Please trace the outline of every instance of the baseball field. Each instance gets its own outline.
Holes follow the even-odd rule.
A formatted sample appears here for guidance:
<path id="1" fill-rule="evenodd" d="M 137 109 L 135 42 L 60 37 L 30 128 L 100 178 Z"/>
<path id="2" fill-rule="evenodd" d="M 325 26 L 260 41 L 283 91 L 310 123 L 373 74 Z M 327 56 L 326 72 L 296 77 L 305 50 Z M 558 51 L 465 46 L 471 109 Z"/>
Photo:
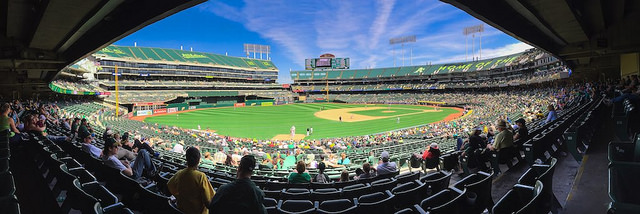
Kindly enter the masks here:
<path id="1" fill-rule="evenodd" d="M 450 108 L 436 108 L 425 106 L 401 105 L 364 105 L 325 103 L 315 103 L 313 104 L 297 104 L 273 106 L 214 108 L 147 117 L 143 118 L 145 122 L 174 126 L 196 130 L 199 124 L 202 130 L 209 128 L 221 135 L 239 137 L 265 139 L 291 139 L 290 128 L 295 125 L 295 139 L 311 139 L 365 135 L 452 119 L 461 115 L 460 109 Z M 306 137 L 306 129 L 313 127 L 313 133 Z"/>

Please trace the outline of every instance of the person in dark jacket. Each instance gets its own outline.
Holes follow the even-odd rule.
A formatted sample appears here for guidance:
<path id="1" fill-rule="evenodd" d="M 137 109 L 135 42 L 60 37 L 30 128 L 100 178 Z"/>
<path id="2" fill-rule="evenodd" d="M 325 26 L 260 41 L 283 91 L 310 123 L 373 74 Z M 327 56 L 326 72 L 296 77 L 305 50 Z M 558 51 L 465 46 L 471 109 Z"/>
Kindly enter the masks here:
<path id="1" fill-rule="evenodd" d="M 228 184 L 222 185 L 214 196 L 209 206 L 209 214 L 220 213 L 247 213 L 266 214 L 267 212 L 263 204 L 264 194 L 255 184 L 251 179 L 251 176 L 256 165 L 255 157 L 251 155 L 245 155 L 241 160 L 237 172 L 237 179 Z"/>

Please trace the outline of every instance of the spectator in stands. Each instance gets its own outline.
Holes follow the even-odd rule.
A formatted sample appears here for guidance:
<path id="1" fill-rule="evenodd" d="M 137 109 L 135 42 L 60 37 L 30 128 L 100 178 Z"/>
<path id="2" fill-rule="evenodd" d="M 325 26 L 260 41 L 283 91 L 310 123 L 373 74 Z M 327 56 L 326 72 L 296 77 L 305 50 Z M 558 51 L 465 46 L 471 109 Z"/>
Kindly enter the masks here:
<path id="1" fill-rule="evenodd" d="M 202 161 L 204 164 L 213 165 L 214 165 L 213 158 L 210 153 L 211 152 L 205 152 L 204 155 L 203 159 L 202 157 Z"/>
<path id="2" fill-rule="evenodd" d="M 463 143 L 464 145 L 464 139 L 463 141 L 462 137 L 458 136 L 458 134 L 454 134 L 453 136 L 455 140 L 456 138 L 456 151 L 460 151 L 462 148 Z"/>
<path id="3" fill-rule="evenodd" d="M 317 167 L 318 171 L 318 173 L 313 179 L 314 182 L 319 183 L 329 183 L 330 181 L 330 179 L 328 175 L 324 173 L 326 167 L 324 163 L 320 162 Z"/>
<path id="4" fill-rule="evenodd" d="M 484 140 L 480 135 L 484 129 L 481 127 L 476 127 L 473 132 L 468 141 L 463 147 L 463 151 L 460 157 L 462 158 L 467 157 L 468 163 L 469 168 L 474 168 L 483 161 L 480 158 L 480 153 L 482 148 L 484 148 L 486 144 Z"/>
<path id="5" fill-rule="evenodd" d="M 155 174 L 156 170 L 150 159 L 148 152 L 142 150 L 137 152 L 139 153 L 133 163 L 131 163 L 127 160 L 121 160 L 117 159 L 116 155 L 118 152 L 121 143 L 116 142 L 114 138 L 109 138 L 106 142 L 105 140 L 104 148 L 102 152 L 102 158 L 104 163 L 108 166 L 117 169 L 121 171 L 126 175 L 136 179 L 140 178 L 145 170 L 148 176 Z"/>
<path id="6" fill-rule="evenodd" d="M 426 175 L 426 173 L 427 165 L 431 165 L 431 163 L 435 163 L 435 167 L 439 172 L 439 160 L 441 153 L 437 144 L 438 143 L 432 142 L 423 153 L 422 158 L 424 162 L 422 165 L 423 170 Z"/>
<path id="7" fill-rule="evenodd" d="M 71 127 L 71 131 L 72 135 L 73 135 L 77 134 L 79 126 L 80 126 L 80 118 L 75 117 L 73 121 Z M 102 139 L 105 140 L 107 139 Z"/>
<path id="8" fill-rule="evenodd" d="M 150 142 L 146 138 L 142 137 L 141 140 L 135 139 L 134 143 L 133 144 L 133 149 L 141 150 L 142 149 L 147 151 L 150 155 L 155 156 L 159 155 L 159 154 L 155 152 Z"/>
<path id="9" fill-rule="evenodd" d="M 348 158 L 347 157 L 345 152 L 342 152 L 341 155 L 341 157 L 337 162 L 338 165 L 346 165 L 350 164 L 350 159 Z"/>
<path id="10" fill-rule="evenodd" d="M 103 131 L 103 140 L 107 140 L 106 139 L 112 136 L 113 132 L 114 131 L 112 131 L 110 126 L 108 126 L 105 129 L 104 133 Z"/>
<path id="11" fill-rule="evenodd" d="M 296 167 L 296 172 L 292 172 L 289 176 L 288 179 L 289 183 L 309 183 L 311 179 L 311 177 L 306 171 L 305 165 L 304 161 L 298 161 Z"/>
<path id="12" fill-rule="evenodd" d="M 545 123 L 548 123 L 554 121 L 556 118 L 557 120 L 557 114 L 555 109 L 553 105 L 548 105 L 548 108 L 547 108 L 549 112 L 548 111 L 547 120 L 546 118 Z"/>
<path id="13" fill-rule="evenodd" d="M 9 103 L 4 103 L 0 108 L 0 131 L 3 131 L 8 130 L 9 134 L 10 141 L 12 142 L 17 141 L 17 137 L 13 137 L 15 136 L 19 136 L 15 134 L 20 134 L 20 131 L 17 129 L 13 118 L 9 117 L 11 110 Z"/>
<path id="14" fill-rule="evenodd" d="M 86 118 L 82 118 L 81 121 L 80 125 L 78 129 L 79 134 L 82 133 L 89 133 L 89 134 L 93 133 L 93 129 L 89 126 Z"/>
<path id="15" fill-rule="evenodd" d="M 55 143 L 63 143 L 70 140 L 70 138 L 65 136 L 57 136 L 49 135 L 45 132 L 46 128 L 46 124 L 41 120 L 40 121 L 37 114 L 32 114 L 27 116 L 28 119 L 25 122 L 25 126 L 24 130 L 27 132 L 33 133 L 40 136 L 43 136 Z"/>
<path id="16" fill-rule="evenodd" d="M 497 129 L 499 132 L 496 136 L 494 140 L 493 144 L 488 144 L 487 147 L 490 150 L 495 151 L 499 151 L 504 148 L 514 147 L 513 146 L 513 132 L 508 128 L 505 120 L 498 120 L 497 124 Z"/>
<path id="17" fill-rule="evenodd" d="M 91 144 L 93 140 L 92 135 L 86 135 L 82 136 L 79 136 L 80 139 L 82 139 L 82 150 L 88 153 L 93 157 L 95 158 L 99 158 L 101 155 L 101 149 L 100 149 L 92 144 Z"/>
<path id="18" fill-rule="evenodd" d="M 521 141 L 524 140 L 528 139 L 528 134 L 529 136 L 528 129 L 526 126 L 526 122 L 524 118 L 521 118 L 515 121 L 515 122 L 518 127 L 518 128 L 515 133 L 513 138 L 515 143 L 516 140 L 520 140 L 520 144 L 524 142 Z"/>
<path id="19" fill-rule="evenodd" d="M 244 213 L 267 214 L 266 209 L 263 204 L 264 194 L 255 184 L 250 178 L 256 165 L 256 161 L 253 155 L 247 155 L 242 157 L 237 171 L 237 179 L 228 184 L 222 185 L 214 196 L 209 206 L 209 213 Z"/>
<path id="20" fill-rule="evenodd" d="M 359 176 L 359 179 L 365 179 L 374 177 L 377 175 L 375 169 L 370 167 L 372 166 L 367 162 L 365 162 L 362 167 L 363 173 L 363 174 Z"/>
<path id="21" fill-rule="evenodd" d="M 377 175 L 383 175 L 392 173 L 396 173 L 398 171 L 397 166 L 395 162 L 389 162 L 390 160 L 389 154 L 386 150 L 381 153 L 381 157 L 382 163 L 377 166 Z"/>
<path id="22" fill-rule="evenodd" d="M 215 194 L 214 190 L 205 174 L 197 170 L 200 160 L 200 151 L 194 147 L 190 147 L 186 150 L 185 158 L 187 163 L 187 167 L 179 171 L 169 179 L 167 186 L 172 195 L 176 197 L 178 207 L 183 213 L 190 214 L 197 214 L 208 213 L 207 207 Z"/>
<path id="23" fill-rule="evenodd" d="M 368 156 L 367 161 L 371 166 L 375 166 L 377 163 L 378 165 L 379 159 L 375 157 L 374 151 L 370 151 Z"/>
<path id="24" fill-rule="evenodd" d="M 228 156 L 224 153 L 222 148 L 219 148 L 214 154 L 213 158 L 214 163 L 223 164 L 224 164 L 227 157 Z"/>
<path id="25" fill-rule="evenodd" d="M 346 169 L 342 171 L 340 177 L 340 182 L 345 182 L 349 181 L 349 174 L 347 170 Z"/>

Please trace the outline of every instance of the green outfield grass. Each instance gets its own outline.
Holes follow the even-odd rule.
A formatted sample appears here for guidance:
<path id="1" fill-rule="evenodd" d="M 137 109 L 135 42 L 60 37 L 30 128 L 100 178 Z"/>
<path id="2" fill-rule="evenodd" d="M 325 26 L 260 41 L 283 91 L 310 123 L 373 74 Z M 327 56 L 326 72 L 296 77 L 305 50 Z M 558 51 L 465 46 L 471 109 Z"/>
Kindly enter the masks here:
<path id="1" fill-rule="evenodd" d="M 305 138 L 306 139 L 366 135 L 440 121 L 458 111 L 451 109 L 444 109 L 440 112 L 420 112 L 421 110 L 434 109 L 430 107 L 402 105 L 376 105 L 385 108 L 376 110 L 366 110 L 352 113 L 371 116 L 392 116 L 394 117 L 358 122 L 342 122 L 318 118 L 313 115 L 324 105 L 325 110 L 346 108 L 365 107 L 363 105 L 315 103 L 317 104 L 297 104 L 277 106 L 228 108 L 214 108 L 181 113 L 178 115 L 174 114 L 155 116 L 146 118 L 145 122 L 155 123 L 192 129 L 196 129 L 199 124 L 202 129 L 211 128 L 221 135 L 265 139 L 269 139 L 278 134 L 288 134 L 292 125 L 296 126 L 296 134 L 306 134 L 306 128 L 313 126 L 314 134 Z M 400 123 L 397 123 L 397 115 L 408 113 L 416 113 L 405 116 L 400 116 Z M 387 113 L 381 112 L 389 110 L 396 112 Z M 366 105 L 370 108 L 375 105 Z"/>

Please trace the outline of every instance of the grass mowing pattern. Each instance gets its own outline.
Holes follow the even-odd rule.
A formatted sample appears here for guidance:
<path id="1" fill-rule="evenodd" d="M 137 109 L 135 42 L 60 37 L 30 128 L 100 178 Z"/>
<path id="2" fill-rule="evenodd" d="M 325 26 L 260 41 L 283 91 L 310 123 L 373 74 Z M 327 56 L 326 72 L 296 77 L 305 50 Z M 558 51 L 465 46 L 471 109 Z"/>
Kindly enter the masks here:
<path id="1" fill-rule="evenodd" d="M 390 110 L 388 108 L 371 110 L 355 111 L 349 113 L 351 113 L 369 116 L 389 116 L 400 115 L 404 114 L 420 112 L 420 110 L 418 109 L 406 109 L 398 107 L 395 107 Z M 386 111 L 394 111 L 392 112 L 384 112 Z"/>
<path id="2" fill-rule="evenodd" d="M 314 134 L 304 139 L 313 139 L 334 137 L 355 136 L 371 134 L 440 121 L 449 115 L 458 112 L 452 109 L 444 109 L 440 112 L 428 112 L 404 116 L 400 116 L 400 123 L 397 123 L 397 117 L 357 122 L 341 122 L 323 119 L 315 117 L 314 113 L 324 106 L 326 110 L 333 109 L 360 107 L 365 105 L 315 103 L 317 104 L 297 104 L 277 106 L 252 107 L 222 108 L 207 109 L 176 114 L 155 116 L 146 118 L 145 122 L 181 127 L 191 129 L 197 129 L 198 124 L 203 129 L 209 128 L 221 135 L 239 137 L 265 139 L 270 139 L 278 134 L 288 134 L 292 124 L 296 127 L 296 134 L 306 134 L 306 128 L 312 126 L 314 130 Z M 384 112 L 384 116 L 396 115 L 408 113 L 405 109 L 425 110 L 434 108 L 421 106 L 397 105 L 391 105 L 390 110 L 395 112 L 388 114 Z M 388 105 L 375 105 L 386 108 L 376 111 L 387 111 Z M 367 105 L 369 107 L 374 105 Z"/>

